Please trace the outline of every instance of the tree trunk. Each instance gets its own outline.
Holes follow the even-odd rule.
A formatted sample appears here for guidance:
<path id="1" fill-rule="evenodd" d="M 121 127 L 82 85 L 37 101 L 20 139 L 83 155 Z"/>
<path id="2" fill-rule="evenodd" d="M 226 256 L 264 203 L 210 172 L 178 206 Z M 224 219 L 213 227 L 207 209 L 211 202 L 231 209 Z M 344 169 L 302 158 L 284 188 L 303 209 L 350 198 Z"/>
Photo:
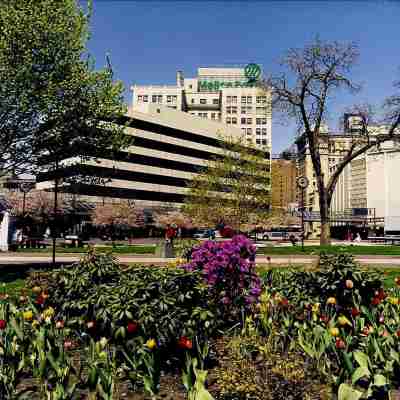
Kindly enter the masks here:
<path id="1" fill-rule="evenodd" d="M 319 191 L 320 201 L 320 210 L 321 228 L 320 241 L 320 245 L 331 245 L 330 217 L 330 201 L 329 196 L 326 189 L 322 188 L 324 189 Z"/>
<path id="2" fill-rule="evenodd" d="M 322 214 L 321 216 L 321 226 L 320 243 L 321 247 L 323 245 L 330 245 L 331 243 L 331 237 L 330 224 L 329 220 L 322 220 Z"/>

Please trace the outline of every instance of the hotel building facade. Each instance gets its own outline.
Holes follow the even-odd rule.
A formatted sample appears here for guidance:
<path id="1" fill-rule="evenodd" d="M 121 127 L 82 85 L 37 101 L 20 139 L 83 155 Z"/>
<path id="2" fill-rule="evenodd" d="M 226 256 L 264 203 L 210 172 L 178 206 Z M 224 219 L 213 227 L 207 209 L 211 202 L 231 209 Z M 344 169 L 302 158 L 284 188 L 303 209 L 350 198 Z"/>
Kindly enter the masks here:
<path id="1" fill-rule="evenodd" d="M 239 68 L 214 67 L 198 68 L 197 78 L 185 78 L 182 71 L 178 71 L 176 75 L 176 85 L 135 85 L 131 87 L 132 93 L 132 110 L 147 113 L 150 106 L 155 104 L 182 111 L 194 116 L 219 122 L 228 126 L 239 128 L 246 140 L 258 147 L 271 149 L 272 127 L 271 92 L 260 85 L 261 69 L 257 64 L 249 64 Z"/>

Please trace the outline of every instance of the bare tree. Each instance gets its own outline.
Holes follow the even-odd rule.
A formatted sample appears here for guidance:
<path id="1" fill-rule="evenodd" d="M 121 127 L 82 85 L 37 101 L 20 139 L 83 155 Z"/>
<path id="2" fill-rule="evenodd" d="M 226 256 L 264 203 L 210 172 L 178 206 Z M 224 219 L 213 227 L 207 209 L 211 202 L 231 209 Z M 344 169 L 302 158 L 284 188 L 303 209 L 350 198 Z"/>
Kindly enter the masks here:
<path id="1" fill-rule="evenodd" d="M 346 165 L 369 149 L 385 141 L 394 139 L 400 123 L 400 95 L 394 95 L 385 101 L 386 114 L 383 121 L 387 126 L 385 133 L 375 133 L 370 126 L 370 115 L 368 107 L 355 107 L 355 111 L 361 116 L 363 128 L 361 134 L 355 135 L 351 139 L 349 147 L 345 150 L 333 173 L 329 177 L 324 175 L 321 167 L 320 144 L 326 138 L 321 129 L 323 124 L 327 117 L 333 95 L 344 89 L 353 93 L 358 92 L 361 86 L 352 81 L 350 72 L 359 55 L 357 46 L 352 43 L 348 44 L 335 42 L 330 43 L 321 41 L 317 38 L 311 45 L 306 46 L 302 49 L 290 49 L 281 64 L 287 68 L 288 73 L 276 78 L 272 77 L 265 81 L 265 85 L 272 90 L 274 107 L 288 116 L 296 119 L 301 136 L 308 146 L 317 182 L 321 223 L 320 244 L 330 244 L 330 224 L 329 219 L 332 196 L 339 177 Z M 395 87 L 400 90 L 400 84 L 396 82 Z"/>

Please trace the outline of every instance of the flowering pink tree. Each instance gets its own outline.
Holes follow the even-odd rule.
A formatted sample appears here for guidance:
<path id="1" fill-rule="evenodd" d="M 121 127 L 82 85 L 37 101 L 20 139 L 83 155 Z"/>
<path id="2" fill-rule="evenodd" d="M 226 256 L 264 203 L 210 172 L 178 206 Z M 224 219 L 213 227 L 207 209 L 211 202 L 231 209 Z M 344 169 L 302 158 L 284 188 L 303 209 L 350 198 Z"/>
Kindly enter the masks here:
<path id="1" fill-rule="evenodd" d="M 25 199 L 25 214 L 27 214 L 34 218 L 43 218 L 49 216 L 53 212 L 54 202 L 53 195 L 47 192 L 38 190 L 34 190 L 26 194 Z M 22 192 L 10 192 L 6 197 L 12 208 L 12 213 L 15 215 L 22 215 L 24 208 L 24 197 Z"/>
<path id="2" fill-rule="evenodd" d="M 175 224 L 178 227 L 189 229 L 193 228 L 192 220 L 180 211 L 178 210 L 172 210 L 160 209 L 153 213 L 153 217 L 156 225 L 160 227 L 164 227 Z"/>
<path id="3" fill-rule="evenodd" d="M 143 209 L 136 208 L 135 203 L 128 201 L 123 201 L 119 203 L 115 203 L 97 204 L 92 213 L 92 219 L 95 225 L 124 225 L 132 227 L 144 226 Z"/>

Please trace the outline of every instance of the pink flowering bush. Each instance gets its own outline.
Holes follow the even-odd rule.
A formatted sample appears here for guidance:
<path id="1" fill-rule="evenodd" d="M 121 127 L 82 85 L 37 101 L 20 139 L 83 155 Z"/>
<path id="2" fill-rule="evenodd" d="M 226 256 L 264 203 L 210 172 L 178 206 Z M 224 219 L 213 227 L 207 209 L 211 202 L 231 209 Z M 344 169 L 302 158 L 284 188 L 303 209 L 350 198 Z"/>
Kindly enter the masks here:
<path id="1" fill-rule="evenodd" d="M 216 303 L 224 318 L 230 319 L 239 317 L 242 311 L 248 310 L 252 304 L 256 303 L 261 292 L 261 285 L 260 280 L 255 271 L 255 260 L 256 248 L 252 242 L 246 237 L 242 235 L 236 235 L 231 240 L 222 242 L 206 241 L 193 249 L 191 261 L 183 266 L 186 270 L 191 271 L 198 270 L 202 272 L 204 278 L 210 289 L 210 294 Z"/>

